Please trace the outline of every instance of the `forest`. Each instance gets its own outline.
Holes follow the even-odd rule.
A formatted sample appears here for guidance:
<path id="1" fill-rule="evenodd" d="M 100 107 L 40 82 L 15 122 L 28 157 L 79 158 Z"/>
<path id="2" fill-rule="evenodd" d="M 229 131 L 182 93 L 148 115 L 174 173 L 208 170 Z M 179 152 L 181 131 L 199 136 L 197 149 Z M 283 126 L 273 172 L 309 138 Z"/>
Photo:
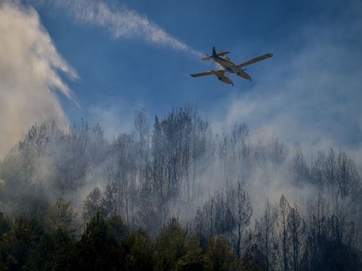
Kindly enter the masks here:
<path id="1" fill-rule="evenodd" d="M 0 270 L 271 270 L 292 271 L 311 270 L 362 270 L 362 190 L 361 167 L 343 150 L 316 151 L 311 158 L 306 158 L 300 145 L 286 146 L 276 137 L 250 135 L 248 126 L 243 123 L 217 133 L 213 131 L 209 122 L 199 114 L 197 106 L 189 104 L 183 107 L 174 108 L 165 116 L 149 117 L 144 109 L 135 113 L 133 131 L 106 138 L 100 124 L 89 124 L 82 120 L 65 130 L 59 129 L 55 123 L 34 124 L 23 138 L 0 162 Z"/>

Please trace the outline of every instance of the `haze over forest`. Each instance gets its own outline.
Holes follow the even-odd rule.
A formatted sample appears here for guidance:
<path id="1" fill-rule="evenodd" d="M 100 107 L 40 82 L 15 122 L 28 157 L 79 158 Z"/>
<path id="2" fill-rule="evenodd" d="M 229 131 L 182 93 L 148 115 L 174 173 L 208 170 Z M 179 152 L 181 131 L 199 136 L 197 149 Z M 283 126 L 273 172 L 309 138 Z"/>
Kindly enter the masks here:
<path id="1" fill-rule="evenodd" d="M 218 1 L 201 0 L 196 2 L 161 0 L 150 5 L 147 1 L 89 0 L 0 0 L 0 270 L 362 270 L 362 173 L 361 48 L 362 10 L 360 1 L 348 0 L 342 4 L 325 0 L 317 1 L 262 3 L 235 1 L 230 6 Z M 236 79 L 233 88 L 219 83 L 216 78 L 190 78 L 189 73 L 207 70 L 212 66 L 199 59 L 212 45 L 229 50 L 233 59 L 242 61 L 269 52 L 274 54 L 273 58 L 248 67 L 253 82 Z"/>
<path id="2" fill-rule="evenodd" d="M 306 159 L 300 146 L 286 146 L 277 138 L 255 138 L 249 135 L 249 128 L 243 123 L 219 134 L 212 131 L 207 120 L 199 114 L 195 105 L 172 109 L 168 115 L 150 118 L 144 109 L 135 115 L 133 132 L 120 134 L 111 139 L 105 139 L 101 124 L 90 125 L 83 120 L 66 130 L 59 129 L 55 123 L 34 124 L 25 137 L 0 163 L 1 190 L 2 258 L 3 264 L 13 264 L 9 257 L 19 257 L 19 242 L 26 242 L 20 239 L 19 224 L 24 222 L 29 231 L 34 231 L 34 219 L 38 223 L 42 234 L 55 232 L 61 230 L 71 235 L 74 240 L 83 239 L 96 217 L 109 221 L 118 217 L 131 232 L 142 228 L 150 238 L 158 238 L 167 227 L 182 228 L 197 239 L 197 246 L 206 250 L 218 238 L 222 238 L 235 256 L 234 264 L 243 259 L 238 265 L 243 271 L 249 263 L 263 270 L 333 270 L 349 270 L 361 268 L 362 231 L 361 210 L 361 175 L 354 161 L 342 150 L 331 149 L 327 152 L 318 152 L 312 160 Z M 28 267 L 32 265 L 42 242 L 41 234 L 33 232 L 41 235 L 32 244 L 23 263 Z M 186 254 L 180 254 L 172 264 L 176 265 Z M 197 255 L 202 255 L 201 249 Z"/>

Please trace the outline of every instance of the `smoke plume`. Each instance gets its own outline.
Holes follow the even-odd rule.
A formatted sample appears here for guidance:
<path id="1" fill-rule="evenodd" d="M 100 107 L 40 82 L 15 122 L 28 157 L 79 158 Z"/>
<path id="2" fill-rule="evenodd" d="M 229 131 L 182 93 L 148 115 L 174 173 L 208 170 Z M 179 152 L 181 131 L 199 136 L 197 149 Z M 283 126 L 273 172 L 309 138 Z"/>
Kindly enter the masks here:
<path id="1" fill-rule="evenodd" d="M 290 145 L 298 141 L 310 153 L 316 155 L 316 150 L 335 148 L 346 149 L 361 161 L 362 139 L 362 112 L 360 108 L 360 102 L 362 98 L 361 83 L 362 70 L 360 65 L 362 40 L 359 34 L 362 30 L 361 5 L 356 3 L 345 8 L 344 12 L 340 12 L 334 17 L 327 12 L 323 12 L 324 16 L 317 17 L 295 29 L 291 33 L 286 32 L 285 37 L 275 44 L 272 50 L 274 57 L 270 60 L 264 62 L 252 71 L 255 75 L 251 91 L 244 89 L 236 93 L 231 94 L 224 106 L 225 114 L 222 118 L 220 113 L 214 114 L 219 120 L 220 127 L 226 123 L 230 127 L 241 120 L 248 124 L 252 132 L 276 135 Z M 249 68 L 254 69 L 254 65 Z"/>
<path id="2" fill-rule="evenodd" d="M 17 5 L 6 2 L 0 2 L 0 125 L 2 129 L 0 136 L 0 156 L 4 155 L 24 134 L 28 129 L 30 125 L 39 122 L 55 121 L 61 127 L 67 126 L 67 120 L 54 91 L 57 90 L 62 94 L 76 102 L 71 91 L 57 73 L 59 70 L 73 78 L 77 77 L 76 73 L 61 57 L 54 46 L 50 37 L 41 24 L 37 12 L 32 8 L 25 9 Z"/>
<path id="3" fill-rule="evenodd" d="M 106 29 L 114 38 L 138 38 L 150 43 L 167 47 L 177 50 L 186 52 L 197 57 L 203 56 L 201 55 L 203 54 L 191 48 L 183 42 L 172 36 L 156 24 L 152 22 L 145 16 L 140 14 L 133 10 L 123 7 L 119 7 L 112 9 L 106 2 L 91 0 L 79 0 L 75 1 L 69 0 L 55 0 L 53 3 L 55 9 L 63 9 L 79 23 L 97 26 Z M 41 3 L 45 1 L 36 1 L 34 2 Z"/>

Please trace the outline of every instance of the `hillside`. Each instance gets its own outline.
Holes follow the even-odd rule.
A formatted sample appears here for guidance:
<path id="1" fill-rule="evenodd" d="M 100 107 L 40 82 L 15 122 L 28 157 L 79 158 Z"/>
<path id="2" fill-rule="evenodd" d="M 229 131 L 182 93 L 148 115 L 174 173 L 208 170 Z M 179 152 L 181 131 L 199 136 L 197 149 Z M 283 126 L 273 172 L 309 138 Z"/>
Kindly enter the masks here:
<path id="1" fill-rule="evenodd" d="M 88 264 L 94 260 L 93 270 L 106 267 L 145 270 L 183 270 L 187 268 L 214 270 L 219 258 L 231 257 L 222 270 L 250 270 L 344 270 L 360 270 L 362 245 L 361 176 L 353 160 L 342 150 L 330 150 L 326 153 L 317 151 L 312 160 L 307 162 L 300 145 L 286 146 L 276 138 L 264 138 L 249 135 L 248 125 L 242 123 L 219 134 L 212 131 L 207 120 L 198 113 L 196 106 L 189 105 L 182 108 L 175 108 L 165 117 L 155 116 L 152 121 L 143 109 L 134 117 L 134 131 L 129 134 L 120 134 L 111 139 L 105 139 L 101 124 L 90 125 L 83 120 L 66 130 L 61 130 L 53 123 L 34 124 L 23 140 L 0 162 L 0 193 L 1 267 L 6 270 L 19 270 L 24 266 L 30 270 L 46 270 L 49 264 L 60 270 L 67 268 L 90 268 Z"/>

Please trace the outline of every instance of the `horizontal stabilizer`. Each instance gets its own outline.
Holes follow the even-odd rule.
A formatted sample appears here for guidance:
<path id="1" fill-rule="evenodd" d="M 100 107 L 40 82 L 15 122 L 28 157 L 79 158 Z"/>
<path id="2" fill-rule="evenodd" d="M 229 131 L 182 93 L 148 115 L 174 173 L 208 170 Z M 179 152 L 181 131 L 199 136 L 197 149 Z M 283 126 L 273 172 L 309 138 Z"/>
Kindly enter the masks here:
<path id="1" fill-rule="evenodd" d="M 200 60 L 208 60 L 212 57 L 206 54 L 206 57 L 205 57 Z"/>
<path id="2" fill-rule="evenodd" d="M 227 52 L 222 52 L 217 54 L 217 56 L 223 56 L 230 53 L 231 52 L 225 51 Z"/>
<path id="3" fill-rule="evenodd" d="M 217 53 L 216 47 L 214 45 L 212 51 L 212 56 L 210 56 L 207 54 L 206 53 L 206 57 L 205 57 L 200 60 L 208 60 L 212 58 L 212 57 L 216 57 L 223 56 L 230 53 L 231 52 L 226 51 L 222 51 L 222 49 L 220 53 Z"/>

